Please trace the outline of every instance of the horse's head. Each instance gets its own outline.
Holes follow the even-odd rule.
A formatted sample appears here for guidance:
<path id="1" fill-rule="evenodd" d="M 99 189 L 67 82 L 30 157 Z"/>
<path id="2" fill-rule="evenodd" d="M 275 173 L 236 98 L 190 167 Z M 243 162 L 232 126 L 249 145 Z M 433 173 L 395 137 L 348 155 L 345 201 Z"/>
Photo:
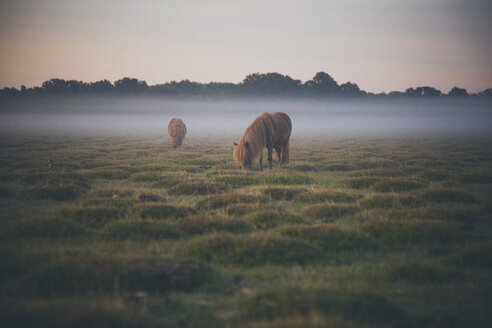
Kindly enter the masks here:
<path id="1" fill-rule="evenodd" d="M 172 133 L 171 135 L 170 133 L 171 144 L 173 148 L 177 148 L 179 146 L 179 142 L 180 138 L 176 133 Z"/>
<path id="2" fill-rule="evenodd" d="M 235 143 L 234 144 L 234 151 L 233 156 L 237 164 L 242 166 L 244 170 L 245 169 L 250 170 L 252 165 L 252 157 L 249 144 L 248 145 L 248 141 L 242 139 Z"/>

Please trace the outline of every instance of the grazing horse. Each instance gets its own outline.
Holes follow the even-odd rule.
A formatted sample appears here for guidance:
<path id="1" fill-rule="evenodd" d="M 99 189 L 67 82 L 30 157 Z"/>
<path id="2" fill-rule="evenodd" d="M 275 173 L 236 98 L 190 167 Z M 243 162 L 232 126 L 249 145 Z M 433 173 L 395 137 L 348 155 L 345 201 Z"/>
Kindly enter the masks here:
<path id="1" fill-rule="evenodd" d="M 256 118 L 246 129 L 242 137 L 235 145 L 233 156 L 236 163 L 246 169 L 251 169 L 252 163 L 255 159 L 259 157 L 260 170 L 263 170 L 263 148 L 268 148 L 268 155 L 269 167 L 272 168 L 272 152 L 274 148 L 278 154 L 279 166 L 288 163 L 289 157 L 289 140 L 292 128 L 292 124 L 288 115 L 282 112 L 265 113 Z"/>
<path id="2" fill-rule="evenodd" d="M 168 126 L 168 133 L 170 137 L 170 141 L 173 148 L 176 148 L 181 146 L 185 136 L 186 132 L 187 132 L 186 127 L 182 120 L 178 118 L 172 118 Z"/>

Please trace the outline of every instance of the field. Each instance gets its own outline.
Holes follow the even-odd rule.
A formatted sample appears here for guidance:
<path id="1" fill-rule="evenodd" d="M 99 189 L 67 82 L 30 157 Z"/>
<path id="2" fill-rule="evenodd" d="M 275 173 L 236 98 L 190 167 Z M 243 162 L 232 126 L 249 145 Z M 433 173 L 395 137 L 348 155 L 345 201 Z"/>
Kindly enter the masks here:
<path id="1" fill-rule="evenodd" d="M 0 317 L 2 327 L 251 327 L 492 327 L 492 140 L 488 138 L 298 138 L 291 141 L 291 162 L 284 169 L 241 171 L 232 160 L 232 138 L 187 138 L 182 149 L 172 150 L 165 136 L 71 136 L 4 136 L 0 142 Z"/>

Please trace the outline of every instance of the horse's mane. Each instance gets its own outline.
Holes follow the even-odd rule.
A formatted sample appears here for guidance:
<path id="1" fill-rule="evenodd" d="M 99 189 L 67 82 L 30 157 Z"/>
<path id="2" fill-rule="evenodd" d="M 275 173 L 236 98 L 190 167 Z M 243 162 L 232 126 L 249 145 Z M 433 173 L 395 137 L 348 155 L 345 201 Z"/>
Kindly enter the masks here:
<path id="1" fill-rule="evenodd" d="M 248 159 L 252 161 L 258 157 L 262 152 L 266 145 L 267 140 L 271 143 L 273 138 L 274 124 L 270 114 L 265 112 L 256 118 L 246 129 L 238 144 L 235 148 L 233 156 L 236 162 L 242 163 L 244 159 Z"/>

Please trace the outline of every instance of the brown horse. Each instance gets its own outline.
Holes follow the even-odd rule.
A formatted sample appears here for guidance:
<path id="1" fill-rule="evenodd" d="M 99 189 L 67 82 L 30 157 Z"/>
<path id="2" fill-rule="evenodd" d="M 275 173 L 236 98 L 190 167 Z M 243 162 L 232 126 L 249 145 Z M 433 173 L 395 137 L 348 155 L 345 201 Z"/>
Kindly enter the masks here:
<path id="1" fill-rule="evenodd" d="M 279 166 L 288 163 L 289 157 L 289 139 L 291 134 L 292 126 L 291 120 L 287 114 L 281 112 L 267 113 L 265 112 L 256 118 L 250 126 L 248 126 L 241 138 L 235 145 L 233 156 L 236 163 L 246 169 L 251 169 L 252 163 L 255 159 L 259 157 L 260 170 L 263 170 L 263 148 L 268 148 L 268 155 L 269 167 L 272 168 L 272 152 L 274 148 L 277 153 L 279 161 Z"/>
<path id="2" fill-rule="evenodd" d="M 176 148 L 181 146 L 185 136 L 186 132 L 187 132 L 186 127 L 182 120 L 178 118 L 172 118 L 168 126 L 168 133 L 170 137 L 171 144 L 173 148 Z"/>

